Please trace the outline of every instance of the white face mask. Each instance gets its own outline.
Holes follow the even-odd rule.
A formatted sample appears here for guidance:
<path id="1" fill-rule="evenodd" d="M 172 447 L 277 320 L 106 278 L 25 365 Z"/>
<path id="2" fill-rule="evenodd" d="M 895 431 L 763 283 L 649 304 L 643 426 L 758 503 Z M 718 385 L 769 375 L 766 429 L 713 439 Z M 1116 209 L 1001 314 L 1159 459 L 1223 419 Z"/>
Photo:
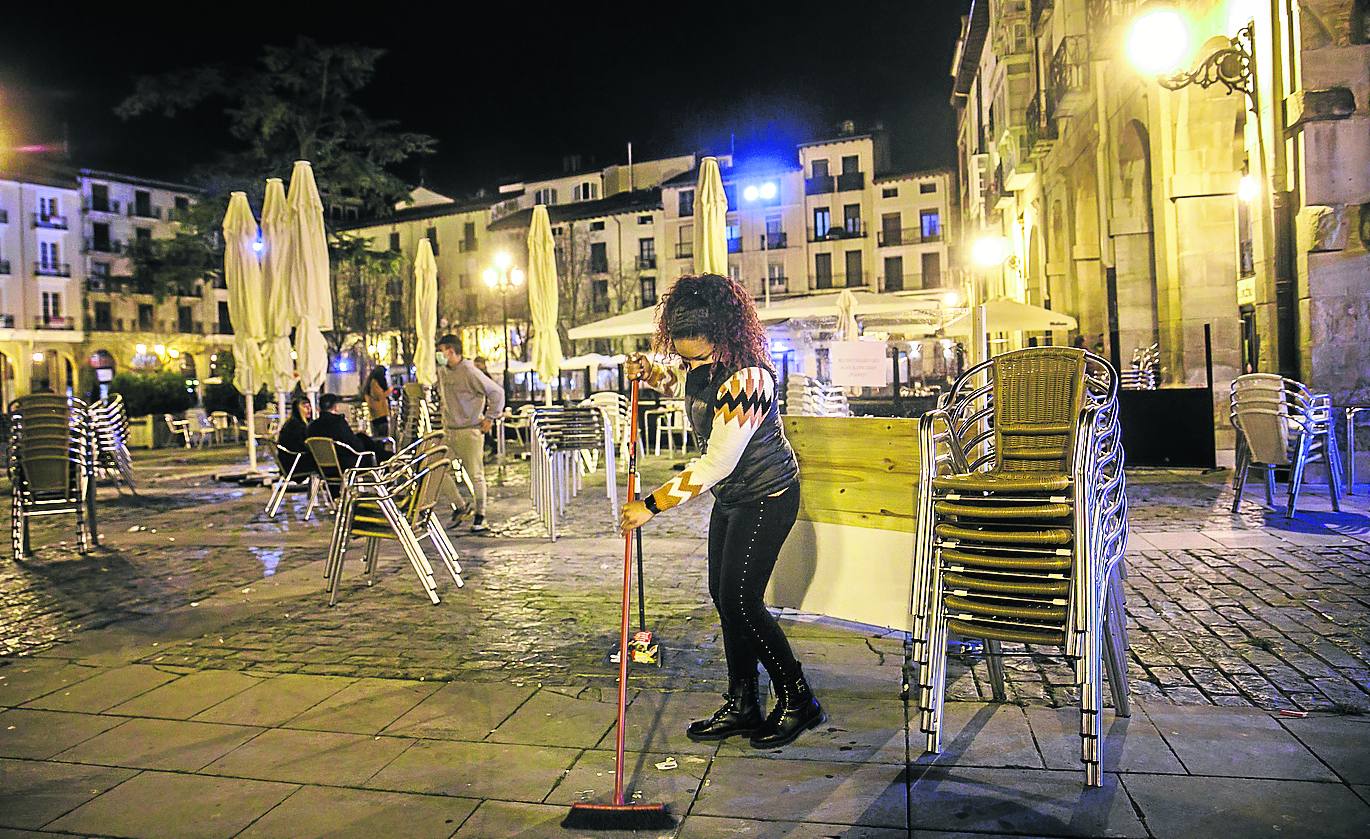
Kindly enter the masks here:
<path id="1" fill-rule="evenodd" d="M 441 352 L 435 353 L 435 362 L 438 367 L 446 367 L 448 363 L 446 355 Z"/>

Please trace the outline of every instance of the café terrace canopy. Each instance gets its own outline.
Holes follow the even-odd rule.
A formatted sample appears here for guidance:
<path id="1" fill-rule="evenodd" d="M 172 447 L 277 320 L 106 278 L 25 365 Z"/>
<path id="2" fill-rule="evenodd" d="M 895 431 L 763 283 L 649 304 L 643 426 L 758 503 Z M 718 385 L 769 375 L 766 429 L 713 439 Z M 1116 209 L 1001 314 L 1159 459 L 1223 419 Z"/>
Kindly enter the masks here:
<path id="1" fill-rule="evenodd" d="M 866 291 L 850 292 L 855 301 L 855 316 L 910 316 L 906 319 L 918 322 L 942 323 L 944 289 L 934 292 L 890 293 L 882 294 Z M 838 318 L 840 291 L 775 300 L 769 307 L 758 306 L 758 314 L 763 322 L 770 323 L 795 319 Z M 656 307 L 648 307 L 570 329 L 567 336 L 573 340 L 651 335 L 655 330 Z"/>

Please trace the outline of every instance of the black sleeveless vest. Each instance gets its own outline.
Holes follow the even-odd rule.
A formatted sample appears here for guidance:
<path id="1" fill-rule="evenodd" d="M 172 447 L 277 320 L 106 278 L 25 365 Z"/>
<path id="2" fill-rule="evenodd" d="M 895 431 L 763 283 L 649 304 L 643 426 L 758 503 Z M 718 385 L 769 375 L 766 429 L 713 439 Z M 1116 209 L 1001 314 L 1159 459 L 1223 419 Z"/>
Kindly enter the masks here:
<path id="1" fill-rule="evenodd" d="M 733 472 L 712 488 L 716 503 L 724 505 L 742 505 L 756 503 L 791 486 L 798 479 L 798 465 L 793 450 L 784 435 L 779 412 L 778 392 L 760 425 L 751 438 Z M 693 432 L 702 452 L 706 452 L 716 410 L 718 390 L 734 372 L 717 363 L 696 368 L 688 372 L 685 383 L 685 404 Z"/>

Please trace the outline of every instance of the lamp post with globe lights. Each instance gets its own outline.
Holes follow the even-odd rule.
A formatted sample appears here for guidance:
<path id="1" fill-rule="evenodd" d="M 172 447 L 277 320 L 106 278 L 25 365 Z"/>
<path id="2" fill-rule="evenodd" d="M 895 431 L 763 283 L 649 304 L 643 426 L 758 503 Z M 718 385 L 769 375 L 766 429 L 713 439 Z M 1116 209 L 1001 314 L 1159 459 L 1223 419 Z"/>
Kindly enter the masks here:
<path id="1" fill-rule="evenodd" d="M 508 309 L 508 293 L 523 286 L 525 276 L 523 270 L 513 266 L 513 260 L 508 252 L 502 251 L 496 254 L 493 266 L 485 270 L 483 274 L 484 281 L 489 288 L 499 292 L 502 301 L 504 358 L 502 382 L 507 404 L 510 393 L 510 364 L 511 360 Z"/>

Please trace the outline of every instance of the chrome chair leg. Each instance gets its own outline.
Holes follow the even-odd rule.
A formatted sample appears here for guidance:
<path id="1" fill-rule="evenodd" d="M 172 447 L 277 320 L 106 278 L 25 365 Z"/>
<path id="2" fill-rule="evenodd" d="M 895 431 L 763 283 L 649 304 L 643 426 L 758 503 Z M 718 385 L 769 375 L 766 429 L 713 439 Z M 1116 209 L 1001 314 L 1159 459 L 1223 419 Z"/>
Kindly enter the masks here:
<path id="1" fill-rule="evenodd" d="M 1237 447 L 1233 484 L 1234 497 L 1232 507 L 1232 514 L 1239 513 L 1240 504 L 1250 465 L 1250 452 L 1239 430 L 1238 434 Z"/>
<path id="2" fill-rule="evenodd" d="M 458 588 L 464 587 L 464 581 L 461 575 L 462 570 L 459 561 L 459 556 L 449 537 L 441 527 L 430 521 L 429 526 L 429 532 L 440 556 Z"/>
<path id="3" fill-rule="evenodd" d="M 1267 465 L 1263 466 L 1266 496 L 1266 506 L 1273 509 L 1275 506 L 1275 466 Z"/>
<path id="4" fill-rule="evenodd" d="M 1001 642 L 997 640 L 986 640 L 984 646 L 986 659 L 994 701 L 1002 703 L 1007 701 L 1006 695 L 1005 674 Z"/>
<path id="5" fill-rule="evenodd" d="M 1308 434 L 1301 435 L 1295 460 L 1290 472 L 1288 502 L 1286 518 L 1294 518 L 1298 497 L 1303 479 L 1311 442 Z"/>

